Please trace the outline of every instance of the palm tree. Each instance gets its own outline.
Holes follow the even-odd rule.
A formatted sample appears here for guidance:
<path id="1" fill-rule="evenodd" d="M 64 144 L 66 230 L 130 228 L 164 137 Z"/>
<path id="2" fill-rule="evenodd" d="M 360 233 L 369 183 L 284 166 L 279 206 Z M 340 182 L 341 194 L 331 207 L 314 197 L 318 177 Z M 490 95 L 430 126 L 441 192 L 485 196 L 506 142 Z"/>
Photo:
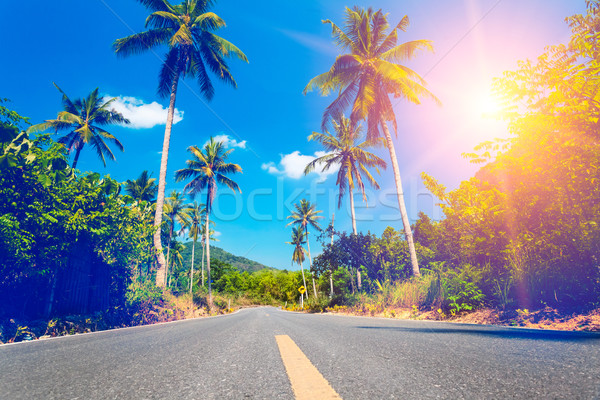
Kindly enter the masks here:
<path id="1" fill-rule="evenodd" d="M 192 205 L 185 208 L 185 212 L 182 215 L 182 220 L 184 228 L 188 231 L 189 236 L 192 240 L 192 253 L 190 275 L 190 283 L 189 292 L 192 293 L 194 268 L 195 245 L 201 233 L 202 220 L 206 210 L 205 206 L 194 201 Z"/>
<path id="2" fill-rule="evenodd" d="M 133 180 L 127 180 L 125 183 L 125 191 L 137 202 L 145 201 L 152 202 L 155 198 L 158 189 L 156 183 L 155 184 L 156 178 L 150 178 L 151 174 L 149 174 L 147 170 L 144 170 L 137 179 Z"/>
<path id="3" fill-rule="evenodd" d="M 242 168 L 237 164 L 226 162 L 233 149 L 227 150 L 222 142 L 215 141 L 212 136 L 209 141 L 205 144 L 202 150 L 196 146 L 189 147 L 188 150 L 192 155 L 192 159 L 186 161 L 187 168 L 177 170 L 175 176 L 177 182 L 188 179 L 192 180 L 183 188 L 193 197 L 206 188 L 206 217 L 205 219 L 206 231 L 210 232 L 210 214 L 212 210 L 212 205 L 216 195 L 218 184 L 222 184 L 234 191 L 242 192 L 237 183 L 230 179 L 226 175 L 242 172 Z M 205 235 L 209 297 L 209 302 L 212 306 L 211 274 L 210 267 L 210 250 L 209 239 L 210 235 Z"/>
<path id="4" fill-rule="evenodd" d="M 293 220 L 285 226 L 288 226 L 293 224 L 300 225 L 306 237 L 307 249 L 310 267 L 312 270 L 312 260 L 310 251 L 310 247 L 308 235 L 308 225 L 312 226 L 319 231 L 322 231 L 317 222 L 317 220 L 324 217 L 317 215 L 323 211 L 319 210 L 315 210 L 316 205 L 312 205 L 306 199 L 302 199 L 299 204 L 295 204 L 295 211 L 286 218 Z M 312 281 L 313 285 L 313 290 L 315 298 L 317 297 L 316 285 L 313 277 Z"/>
<path id="5" fill-rule="evenodd" d="M 303 244 L 307 242 L 304 241 L 304 231 L 301 227 L 300 229 L 293 227 L 292 230 L 292 237 L 291 242 L 285 242 L 288 244 L 295 245 L 294 250 L 292 256 L 292 266 L 294 262 L 300 265 L 302 274 L 304 288 L 306 288 L 306 282 L 304 272 L 302 265 L 305 259 Z M 306 298 L 308 301 L 308 296 L 306 293 Z"/>
<path id="6" fill-rule="evenodd" d="M 418 104 L 423 96 L 440 102 L 425 86 L 425 82 L 416 72 L 398 63 L 414 57 L 418 50 L 434 50 L 429 40 L 416 40 L 397 45 L 397 30 L 406 31 L 410 21 L 406 15 L 391 31 L 386 33 L 389 27 L 387 16 L 380 10 L 353 8 L 346 8 L 346 19 L 344 30 L 329 20 L 322 21 L 332 26 L 332 35 L 337 46 L 349 53 L 338 56 L 330 70 L 313 78 L 304 89 L 304 93 L 317 88 L 324 97 L 335 90 L 338 96 L 325 110 L 322 121 L 323 129 L 331 117 L 338 119 L 347 107 L 351 106 L 350 120 L 353 124 L 361 120 L 367 120 L 367 139 L 372 140 L 381 136 L 379 129 L 381 127 L 390 156 L 396 185 L 399 208 L 411 257 L 411 263 L 414 275 L 420 275 L 412 234 L 404 200 L 400 173 L 393 142 L 387 123 L 391 121 L 397 136 L 397 123 L 389 95 Z"/>
<path id="7" fill-rule="evenodd" d="M 342 117 L 339 122 L 335 120 L 331 121 L 335 131 L 335 136 L 327 132 L 323 134 L 315 132 L 309 136 L 309 140 L 316 140 L 322 144 L 327 154 L 312 161 L 306 167 L 303 173 L 307 174 L 313 171 L 317 165 L 322 165 L 322 171 L 326 171 L 332 166 L 339 166 L 336 183 L 339 187 L 338 208 L 342 206 L 342 199 L 345 192 L 349 191 L 353 232 L 357 234 L 353 191 L 356 185 L 362 193 L 363 201 L 367 201 L 362 175 L 363 175 L 374 188 L 379 189 L 379 186 L 367 168 L 374 167 L 379 174 L 379 167 L 386 168 L 386 163 L 376 155 L 365 150 L 366 147 L 381 145 L 383 141 L 379 140 L 372 142 L 367 140 L 360 142 L 362 132 L 361 125 L 353 127 L 348 118 Z"/>
<path id="8" fill-rule="evenodd" d="M 183 227 L 185 218 L 188 217 L 187 213 L 189 209 L 184 203 L 183 193 L 173 190 L 168 198 L 167 196 L 164 206 L 164 217 L 168 225 L 169 235 L 166 262 L 165 279 L 169 276 L 168 273 L 172 239 L 175 228 L 175 224 L 178 223 Z"/>
<path id="9" fill-rule="evenodd" d="M 206 225 L 202 225 L 201 232 L 202 259 L 201 257 L 202 267 L 201 272 L 202 286 L 206 285 L 205 284 L 204 265 L 205 256 L 205 252 L 206 246 L 205 248 L 206 236 Z M 215 236 L 215 231 L 211 228 L 209 231 L 209 238 L 207 239 L 214 241 L 218 241 L 218 240 Z M 214 226 L 214 221 L 210 221 Z"/>
<path id="10" fill-rule="evenodd" d="M 140 53 L 164 45 L 168 48 L 159 76 L 158 94 L 170 98 L 163 144 L 154 226 L 159 227 L 162 220 L 169 146 L 178 85 L 180 78 L 191 77 L 199 82 L 201 94 L 210 101 L 215 93 L 207 70 L 212 71 L 219 79 L 231 85 L 235 88 L 237 85 L 230 72 L 226 59 L 234 56 L 244 61 L 248 61 L 243 52 L 230 42 L 213 33 L 227 24 L 216 14 L 208 11 L 214 1 L 208 0 L 184 0 L 178 5 L 172 5 L 168 0 L 137 0 L 151 12 L 146 21 L 147 30 L 115 41 L 113 47 L 117 55 L 126 56 Z M 160 269 L 164 270 L 165 264 L 159 228 L 153 237 Z M 157 273 L 157 286 L 164 286 L 164 274 Z"/>
<path id="11" fill-rule="evenodd" d="M 168 266 L 175 270 L 175 266 L 180 268 L 183 267 L 183 257 L 182 253 L 185 248 L 182 243 L 176 241 L 174 244 L 172 249 L 170 249 L 171 257 L 168 261 Z M 166 286 L 169 287 L 172 281 L 172 273 L 169 273 L 169 270 L 167 270 L 167 277 Z"/>
<path id="12" fill-rule="evenodd" d="M 115 124 L 128 124 L 129 120 L 109 106 L 116 98 L 107 100 L 99 96 L 99 88 L 94 89 L 87 97 L 73 101 L 54 83 L 54 85 L 62 95 L 62 100 L 64 111 L 59 112 L 56 119 L 47 120 L 43 123 L 34 125 L 28 128 L 27 133 L 33 133 L 52 129 L 57 133 L 61 131 L 70 131 L 57 141 L 65 145 L 70 154 L 75 149 L 75 155 L 72 168 L 76 168 L 81 151 L 86 144 L 92 146 L 106 167 L 106 156 L 114 161 L 115 157 L 105 140 L 111 141 L 119 150 L 123 151 L 123 145 L 116 137 L 100 127 Z"/>

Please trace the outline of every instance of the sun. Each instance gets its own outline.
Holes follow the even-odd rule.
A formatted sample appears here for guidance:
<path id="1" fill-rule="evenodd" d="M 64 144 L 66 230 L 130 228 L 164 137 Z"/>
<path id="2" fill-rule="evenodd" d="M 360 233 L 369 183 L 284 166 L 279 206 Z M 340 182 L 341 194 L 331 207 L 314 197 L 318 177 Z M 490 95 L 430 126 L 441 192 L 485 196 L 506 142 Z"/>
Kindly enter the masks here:
<path id="1" fill-rule="evenodd" d="M 474 108 L 476 116 L 485 119 L 491 118 L 492 119 L 497 119 L 500 115 L 503 110 L 503 107 L 499 99 L 490 92 L 485 92 L 479 94 L 474 101 Z"/>

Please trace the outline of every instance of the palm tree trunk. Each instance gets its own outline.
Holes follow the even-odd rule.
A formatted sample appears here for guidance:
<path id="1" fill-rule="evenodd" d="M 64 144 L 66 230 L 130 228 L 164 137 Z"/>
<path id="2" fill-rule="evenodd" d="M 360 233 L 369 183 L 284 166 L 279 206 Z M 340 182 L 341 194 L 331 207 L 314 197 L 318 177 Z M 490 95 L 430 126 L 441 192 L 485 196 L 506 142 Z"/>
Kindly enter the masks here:
<path id="1" fill-rule="evenodd" d="M 190 280 L 190 285 L 189 289 L 191 295 L 192 293 L 193 282 L 194 264 L 195 248 L 196 238 L 194 237 L 192 249 L 191 267 Z"/>
<path id="2" fill-rule="evenodd" d="M 169 239 L 167 253 L 166 261 L 165 276 L 165 282 L 167 287 L 169 286 L 168 283 L 168 274 L 170 258 L 170 246 L 172 238 L 173 229 L 171 229 L 169 233 Z"/>
<path id="3" fill-rule="evenodd" d="M 387 146 L 389 151 L 392 164 L 397 191 L 397 195 L 405 236 L 408 244 L 411 261 L 413 276 L 420 276 L 420 272 L 412 233 L 405 204 L 400 173 L 394 146 L 390 132 L 386 122 L 382 121 L 381 123 L 385 137 Z"/>
<path id="4" fill-rule="evenodd" d="M 205 247 L 204 243 L 201 243 L 202 247 L 202 258 L 201 263 L 202 267 L 201 268 L 201 273 L 202 285 L 204 288 L 205 284 L 204 267 L 205 251 Z"/>
<path id="5" fill-rule="evenodd" d="M 206 220 L 206 229 L 205 242 L 207 262 L 206 267 L 207 265 L 207 278 L 208 282 L 209 302 L 209 309 L 212 310 L 212 294 L 211 281 L 210 258 L 210 248 L 209 241 L 210 235 L 209 220 L 211 208 L 211 188 L 209 187 L 207 191 Z"/>
<path id="6" fill-rule="evenodd" d="M 309 267 L 310 265 L 309 271 L 313 270 L 312 269 L 312 260 L 310 251 L 310 247 L 308 233 L 307 225 L 306 224 L 305 229 L 307 241 L 307 246 L 309 261 Z M 315 283 L 314 277 L 311 271 L 311 275 L 313 287 L 313 291 L 315 299 L 317 298 L 316 284 Z M 307 301 L 308 299 L 308 294 L 307 296 Z"/>
<path id="7" fill-rule="evenodd" d="M 349 193 L 351 209 L 351 215 L 352 221 L 353 233 L 356 237 L 357 233 L 356 222 L 355 211 L 355 207 L 352 188 L 351 188 Z M 360 270 L 358 267 L 356 270 L 356 275 L 358 291 L 361 291 L 362 287 L 362 284 Z"/>
<path id="8" fill-rule="evenodd" d="M 332 299 L 334 291 L 333 282 L 332 276 L 333 278 L 333 267 L 330 272 L 330 299 L 331 297 Z M 331 237 L 331 246 L 333 246 L 333 241 L 334 243 L 333 236 L 333 230 L 335 214 L 333 212 L 332 216 L 332 220 L 331 224 L 332 228 Z"/>
<path id="9" fill-rule="evenodd" d="M 171 89 L 170 100 L 162 150 L 158 189 L 154 222 L 154 227 L 157 228 L 153 238 L 158 264 L 158 270 L 156 276 L 156 286 L 161 287 L 165 287 L 165 274 L 166 264 L 163 252 L 161 240 L 161 231 L 160 227 L 162 222 L 163 208 L 165 196 L 166 178 L 168 157 L 171 131 L 173 122 L 177 89 L 180 74 L 177 69 L 173 78 Z"/>
<path id="10" fill-rule="evenodd" d="M 77 148 L 76 152 L 72 167 L 72 169 L 75 169 L 77 165 L 81 150 L 82 150 L 83 145 L 81 145 Z"/>
<path id="11" fill-rule="evenodd" d="M 351 187 L 349 193 L 351 212 L 352 226 L 354 235 L 357 235 L 356 219 L 355 214 L 355 208 L 353 194 L 352 188 Z"/>

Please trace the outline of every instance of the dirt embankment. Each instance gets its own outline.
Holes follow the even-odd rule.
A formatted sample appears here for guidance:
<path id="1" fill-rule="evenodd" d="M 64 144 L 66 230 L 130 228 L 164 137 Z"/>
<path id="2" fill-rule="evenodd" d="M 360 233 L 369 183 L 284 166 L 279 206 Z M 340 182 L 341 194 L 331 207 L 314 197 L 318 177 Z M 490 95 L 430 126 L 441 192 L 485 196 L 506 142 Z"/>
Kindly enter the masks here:
<path id="1" fill-rule="evenodd" d="M 415 309 L 387 309 L 382 312 L 371 312 L 356 308 L 336 307 L 328 310 L 328 312 L 353 315 L 422 320 L 433 320 L 464 323 L 513 326 L 542 329 L 550 329 L 570 331 L 587 331 L 600 332 L 600 308 L 589 310 L 584 312 L 575 310 L 560 310 L 549 307 L 536 310 L 519 309 L 513 310 L 499 310 L 487 308 L 455 316 L 447 316 L 434 311 L 423 312 Z"/>

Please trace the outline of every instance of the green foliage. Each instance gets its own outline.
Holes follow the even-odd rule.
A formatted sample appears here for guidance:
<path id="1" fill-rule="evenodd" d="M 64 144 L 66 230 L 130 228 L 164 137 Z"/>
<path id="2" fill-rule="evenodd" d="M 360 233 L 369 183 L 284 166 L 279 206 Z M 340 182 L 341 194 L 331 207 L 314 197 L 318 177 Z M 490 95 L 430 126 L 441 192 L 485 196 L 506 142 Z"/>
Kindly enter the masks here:
<path id="1" fill-rule="evenodd" d="M 440 308 L 444 313 L 449 313 L 454 316 L 462 311 L 472 311 L 484 305 L 485 296 L 478 286 L 482 280 L 482 275 L 481 271 L 469 265 L 454 269 L 445 267 L 445 262 L 431 263 L 431 270 L 424 271 L 433 278 L 430 282 L 425 303 L 431 306 L 432 309 Z"/>
<path id="2" fill-rule="evenodd" d="M 29 118 L 21 116 L 17 112 L 6 107 L 1 104 L 6 103 L 11 101 L 5 98 L 0 98 L 0 127 L 15 127 L 17 130 L 21 128 L 23 124 L 29 125 Z"/>
<path id="3" fill-rule="evenodd" d="M 16 133 L 0 138 L 1 154 L 5 162 L 0 163 L 0 275 L 4 277 L 0 282 L 0 301 L 3 305 L 2 312 L 8 315 L 39 315 L 52 309 L 52 304 L 60 301 L 60 296 L 53 296 L 55 284 L 67 279 L 65 274 L 74 251 L 81 244 L 84 237 L 91 242 L 91 257 L 98 260 L 103 266 L 98 268 L 108 271 L 108 285 L 113 303 L 122 302 L 133 271 L 150 261 L 152 254 L 148 240 L 154 230 L 146 223 L 151 210 L 144 205 L 130 206 L 120 194 L 120 185 L 108 176 L 102 177 L 94 172 L 77 177 L 67 163 L 67 155 L 64 147 L 43 134 L 31 139 L 26 132 Z"/>
<path id="4" fill-rule="evenodd" d="M 514 302 L 524 308 L 545 302 L 551 304 L 588 304 L 596 302 L 600 293 L 600 270 L 597 263 L 600 258 L 600 227 L 597 222 L 600 211 L 600 153 L 597 140 L 600 117 L 600 65 L 597 58 L 598 44 L 599 2 L 589 1 L 587 16 L 577 15 L 566 19 L 574 32 L 569 44 L 552 47 L 535 61 L 521 62 L 517 71 L 507 73 L 495 82 L 495 89 L 513 108 L 505 114 L 513 137 L 506 143 L 483 143 L 478 150 L 484 153 L 471 155 L 476 162 L 487 162 L 472 179 L 461 183 L 459 189 L 449 192 L 432 178 L 424 174 L 425 185 L 441 200 L 446 218 L 435 226 L 433 237 L 436 259 L 446 261 L 451 269 L 469 264 L 482 272 L 483 280 L 477 287 L 503 307 Z M 471 296 L 477 294 L 465 285 L 454 296 L 464 292 Z M 460 295 L 454 302 L 460 307 Z"/>
<path id="5" fill-rule="evenodd" d="M 128 306 L 138 305 L 142 303 L 151 303 L 155 304 L 163 301 L 163 293 L 161 289 L 155 286 L 151 280 L 145 280 L 140 282 L 134 282 L 130 285 L 126 295 L 127 303 Z"/>

